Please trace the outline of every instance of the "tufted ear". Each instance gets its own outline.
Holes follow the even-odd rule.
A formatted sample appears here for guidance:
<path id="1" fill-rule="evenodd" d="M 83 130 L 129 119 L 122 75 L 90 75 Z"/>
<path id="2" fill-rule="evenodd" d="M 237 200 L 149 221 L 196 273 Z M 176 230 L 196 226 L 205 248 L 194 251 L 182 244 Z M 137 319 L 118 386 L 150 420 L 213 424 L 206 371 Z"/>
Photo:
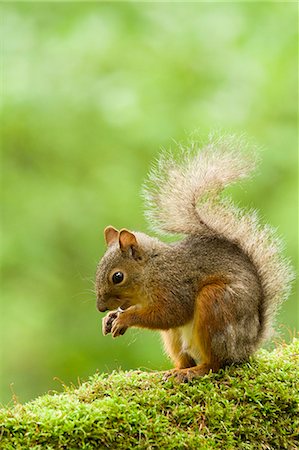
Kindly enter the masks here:
<path id="1" fill-rule="evenodd" d="M 113 227 L 111 226 L 109 226 L 105 228 L 104 233 L 105 240 L 107 245 L 109 246 L 116 242 L 118 239 L 119 235 L 119 231 Z"/>
<path id="2" fill-rule="evenodd" d="M 126 229 L 121 229 L 119 233 L 119 245 L 122 252 L 128 252 L 135 259 L 141 259 L 139 245 L 136 238 L 134 234 Z"/>

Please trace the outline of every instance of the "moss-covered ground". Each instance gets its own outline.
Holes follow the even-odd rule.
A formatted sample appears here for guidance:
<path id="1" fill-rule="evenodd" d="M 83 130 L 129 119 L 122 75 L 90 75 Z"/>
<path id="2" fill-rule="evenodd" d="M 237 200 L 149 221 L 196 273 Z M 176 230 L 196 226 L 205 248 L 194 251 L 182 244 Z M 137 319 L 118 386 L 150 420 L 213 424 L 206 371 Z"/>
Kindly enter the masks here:
<path id="1" fill-rule="evenodd" d="M 64 387 L 64 392 L 44 395 L 24 405 L 18 404 L 11 408 L 2 409 L 0 415 L 0 448 L 6 450 L 29 449 L 105 449 L 264 449 L 299 449 L 299 340 L 295 339 L 290 345 L 282 344 L 271 352 L 262 350 L 246 364 L 227 368 L 216 374 L 211 374 L 187 384 L 178 385 L 171 381 L 164 382 L 160 373 L 130 372 L 115 372 L 111 374 L 96 374 L 77 387 Z"/>

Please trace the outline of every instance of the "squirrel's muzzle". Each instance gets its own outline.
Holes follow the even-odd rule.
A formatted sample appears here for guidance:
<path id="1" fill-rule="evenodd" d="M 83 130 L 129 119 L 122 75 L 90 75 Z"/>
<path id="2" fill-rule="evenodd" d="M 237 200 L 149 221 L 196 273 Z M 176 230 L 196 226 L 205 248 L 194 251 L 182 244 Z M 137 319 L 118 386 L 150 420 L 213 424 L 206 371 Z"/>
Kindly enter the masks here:
<path id="1" fill-rule="evenodd" d="M 98 310 L 98 311 L 103 312 L 110 310 L 116 309 L 121 306 L 123 306 L 124 300 L 123 302 L 120 298 L 110 294 L 109 292 L 98 292 L 97 297 L 97 301 L 96 306 Z"/>
<path id="2" fill-rule="evenodd" d="M 103 312 L 107 311 L 108 309 L 107 301 L 106 301 L 105 297 L 102 296 L 98 294 L 97 297 L 96 308 L 97 306 L 98 311 Z"/>
<path id="3" fill-rule="evenodd" d="M 104 312 L 108 310 L 109 310 L 109 296 L 106 292 L 102 292 L 99 288 L 97 291 L 97 293 L 96 306 L 99 312 Z"/>
<path id="4" fill-rule="evenodd" d="M 101 312 L 106 312 L 108 309 L 106 305 L 102 305 L 98 303 L 97 304 L 97 309 Z"/>

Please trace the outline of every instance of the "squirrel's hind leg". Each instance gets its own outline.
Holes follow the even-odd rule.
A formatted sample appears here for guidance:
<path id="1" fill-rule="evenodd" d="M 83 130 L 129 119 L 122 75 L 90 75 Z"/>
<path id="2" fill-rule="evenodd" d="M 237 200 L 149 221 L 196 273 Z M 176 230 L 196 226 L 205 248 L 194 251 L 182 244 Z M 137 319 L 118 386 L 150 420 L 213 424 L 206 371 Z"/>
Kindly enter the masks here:
<path id="1" fill-rule="evenodd" d="M 195 378 L 203 376 L 211 372 L 216 372 L 225 365 L 225 362 L 215 355 L 212 346 L 213 333 L 221 330 L 227 323 L 231 323 L 232 319 L 227 302 L 226 294 L 227 286 L 220 280 L 214 280 L 213 282 L 204 286 L 201 290 L 196 300 L 196 305 L 194 313 L 193 329 L 190 347 L 194 349 L 200 354 L 202 363 L 198 365 L 181 367 L 180 366 L 170 371 L 165 372 L 164 379 L 174 378 L 177 382 L 187 382 Z"/>
<path id="2" fill-rule="evenodd" d="M 184 382 L 188 382 L 195 378 L 201 377 L 211 372 L 216 372 L 219 370 L 220 366 L 213 364 L 207 363 L 203 363 L 193 367 L 182 369 L 173 369 L 165 372 L 162 378 L 166 381 L 169 379 L 174 378 L 178 383 Z"/>

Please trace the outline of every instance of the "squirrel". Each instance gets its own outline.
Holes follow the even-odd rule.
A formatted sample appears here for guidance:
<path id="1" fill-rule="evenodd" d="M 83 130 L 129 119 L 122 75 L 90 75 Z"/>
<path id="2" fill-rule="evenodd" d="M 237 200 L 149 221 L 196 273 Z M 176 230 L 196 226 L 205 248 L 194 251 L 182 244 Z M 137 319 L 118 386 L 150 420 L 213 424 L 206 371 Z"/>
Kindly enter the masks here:
<path id="1" fill-rule="evenodd" d="M 247 177 L 252 173 L 257 161 L 255 149 L 249 148 L 244 139 L 233 136 L 219 138 L 210 137 L 206 145 L 201 148 L 198 142 L 192 142 L 190 146 L 179 145 L 181 155 L 179 159 L 169 152 L 162 154 L 156 166 L 151 171 L 143 190 L 147 208 L 146 214 L 155 230 L 163 233 L 184 235 L 181 240 L 169 244 L 143 233 L 108 226 L 104 231 L 107 249 L 97 268 L 96 279 L 97 309 L 101 312 L 110 311 L 102 322 L 103 335 L 122 336 L 129 327 L 147 328 L 161 331 L 166 352 L 174 364 L 174 369 L 164 372 L 164 380 L 173 377 L 181 383 L 217 371 L 227 365 L 246 361 L 271 334 L 273 320 L 280 304 L 288 295 L 293 275 L 289 262 L 281 256 L 281 242 L 271 227 L 260 225 L 256 213 L 242 210 L 221 195 L 224 188 L 236 181 Z"/>

